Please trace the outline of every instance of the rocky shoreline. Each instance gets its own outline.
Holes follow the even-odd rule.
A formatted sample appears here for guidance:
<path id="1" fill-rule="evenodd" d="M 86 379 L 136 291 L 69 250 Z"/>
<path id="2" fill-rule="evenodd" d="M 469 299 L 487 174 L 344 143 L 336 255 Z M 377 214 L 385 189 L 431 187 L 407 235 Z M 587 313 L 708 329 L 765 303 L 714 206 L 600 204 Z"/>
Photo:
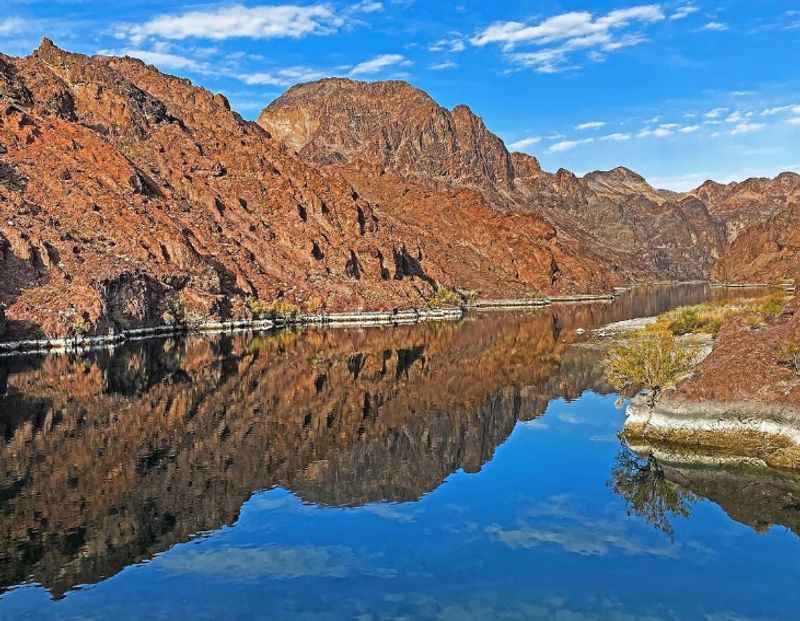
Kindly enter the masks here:
<path id="1" fill-rule="evenodd" d="M 471 310 L 515 310 L 541 308 L 556 304 L 610 302 L 616 298 L 613 294 L 588 294 L 539 298 L 480 300 L 458 307 L 435 309 L 414 309 L 390 311 L 358 311 L 320 314 L 268 319 L 252 319 L 187 323 L 169 323 L 148 327 L 112 331 L 104 335 L 74 335 L 57 338 L 21 340 L 0 342 L 0 357 L 17 355 L 40 354 L 50 354 L 86 351 L 101 347 L 147 338 L 199 333 L 259 332 L 277 330 L 295 326 L 320 325 L 328 328 L 388 326 L 431 321 L 459 321 Z"/>
<path id="2" fill-rule="evenodd" d="M 739 458 L 754 459 L 770 467 L 800 469 L 800 374 L 783 352 L 797 348 L 800 337 L 800 301 L 789 297 L 782 309 L 763 322 L 746 314 L 729 317 L 722 326 L 718 335 L 687 377 L 680 381 L 675 389 L 666 392 L 654 406 L 649 405 L 646 394 L 635 397 L 627 408 L 623 435 L 630 444 L 663 443 L 688 449 L 721 450 Z"/>
<path id="3" fill-rule="evenodd" d="M 623 434 L 627 441 L 632 444 L 657 442 L 677 446 L 722 450 L 731 458 L 755 460 L 770 467 L 789 468 L 800 468 L 800 408 L 752 402 L 690 402 L 662 401 L 652 408 L 648 405 L 646 397 L 640 396 L 633 400 L 627 408 Z"/>

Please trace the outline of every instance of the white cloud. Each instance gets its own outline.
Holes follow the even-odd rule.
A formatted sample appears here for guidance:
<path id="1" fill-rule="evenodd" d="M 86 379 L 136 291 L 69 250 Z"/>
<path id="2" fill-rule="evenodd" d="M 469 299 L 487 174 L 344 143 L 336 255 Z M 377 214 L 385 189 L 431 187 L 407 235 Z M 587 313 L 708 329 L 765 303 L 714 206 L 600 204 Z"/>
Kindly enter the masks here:
<path id="1" fill-rule="evenodd" d="M 691 4 L 687 4 L 677 8 L 674 13 L 670 16 L 670 20 L 674 21 L 683 19 L 694 13 L 698 12 L 701 9 Z"/>
<path id="2" fill-rule="evenodd" d="M 367 0 L 365 0 L 354 5 L 349 10 L 354 13 L 370 13 L 379 12 L 384 9 L 382 2 Z"/>
<path id="3" fill-rule="evenodd" d="M 456 68 L 458 65 L 454 62 L 449 61 L 445 62 L 432 65 L 430 69 L 438 71 L 442 70 L 446 70 Z"/>
<path id="4" fill-rule="evenodd" d="M 761 116 L 772 116 L 784 113 L 791 112 L 796 114 L 800 114 L 800 105 L 791 104 L 777 107 L 767 108 L 761 112 Z"/>
<path id="5" fill-rule="evenodd" d="M 349 71 L 350 75 L 353 76 L 377 73 L 387 68 L 394 66 L 407 66 L 412 63 L 404 56 L 399 54 L 384 54 L 358 64 Z"/>
<path id="6" fill-rule="evenodd" d="M 796 126 L 800 126 L 800 117 L 795 117 L 788 119 L 787 123 L 788 122 L 791 125 Z"/>
<path id="7" fill-rule="evenodd" d="M 716 108 L 707 112 L 704 116 L 708 119 L 716 119 L 727 112 L 728 112 L 728 108 Z"/>
<path id="8" fill-rule="evenodd" d="M 730 123 L 737 123 L 741 122 L 743 118 L 742 114 L 738 111 L 734 111 L 725 118 L 725 122 Z"/>
<path id="9" fill-rule="evenodd" d="M 217 40 L 236 38 L 269 39 L 274 38 L 299 38 L 310 35 L 330 34 L 345 24 L 345 19 L 335 13 L 332 7 L 326 4 L 313 4 L 305 6 L 281 5 L 247 7 L 241 4 L 206 10 L 198 10 L 172 15 L 159 15 L 141 24 L 123 25 L 118 28 L 117 36 L 139 42 L 152 38 L 179 40 L 190 38 L 203 38 Z"/>
<path id="10" fill-rule="evenodd" d="M 6 18 L 0 19 L 0 35 L 4 36 L 17 34 L 22 31 L 27 30 L 29 24 L 25 19 L 15 17 Z"/>
<path id="11" fill-rule="evenodd" d="M 163 71 L 175 70 L 178 71 L 187 71 L 206 74 L 213 73 L 213 71 L 207 63 L 195 60 L 181 55 L 171 53 L 149 50 L 125 49 L 120 51 L 110 50 L 100 50 L 98 53 L 102 55 L 119 56 L 128 56 L 139 59 L 148 64 L 154 65 Z"/>
<path id="12" fill-rule="evenodd" d="M 597 62 L 604 60 L 606 54 L 623 48 L 641 44 L 647 39 L 639 33 L 631 33 L 615 38 L 616 31 L 620 31 L 634 24 L 646 24 L 666 19 L 659 5 L 651 4 L 613 11 L 603 16 L 597 17 L 586 11 L 564 13 L 546 19 L 536 24 L 528 24 L 514 21 L 496 22 L 469 40 L 474 45 L 480 47 L 496 43 L 507 53 L 510 61 L 523 67 L 533 68 L 540 73 L 554 73 L 572 68 L 567 61 L 572 53 L 583 50 L 588 52 L 591 59 Z M 534 52 L 512 52 L 516 47 L 526 45 L 545 46 L 554 45 Z"/>
<path id="13" fill-rule="evenodd" d="M 659 127 L 654 129 L 648 128 L 643 129 L 637 134 L 637 138 L 646 138 L 650 137 L 659 138 L 665 138 L 673 135 L 673 131 L 666 127 Z"/>
<path id="14" fill-rule="evenodd" d="M 529 147 L 537 144 L 541 142 L 541 137 L 527 137 L 515 142 L 508 145 L 510 149 L 518 151 L 523 150 Z"/>
<path id="15" fill-rule="evenodd" d="M 250 74 L 245 74 L 237 76 L 239 80 L 249 85 L 263 85 L 286 86 L 298 83 L 318 80 L 330 74 L 316 69 L 300 66 L 279 69 L 273 72 L 261 72 Z"/>
<path id="16" fill-rule="evenodd" d="M 429 51 L 436 52 L 445 52 L 458 53 L 464 51 L 466 48 L 466 44 L 460 36 L 454 36 L 456 37 L 442 39 L 433 43 L 428 47 Z"/>
<path id="17" fill-rule="evenodd" d="M 595 139 L 591 138 L 586 139 L 569 141 L 564 141 L 554 144 L 549 147 L 548 151 L 553 152 L 564 152 L 569 151 L 581 145 L 593 143 Z"/>
<path id="18" fill-rule="evenodd" d="M 735 136 L 735 135 L 746 134 L 754 133 L 760 131 L 765 128 L 765 124 L 755 123 L 739 123 L 730 131 L 730 135 Z"/>
<path id="19" fill-rule="evenodd" d="M 598 140 L 607 141 L 621 142 L 630 140 L 633 137 L 627 133 L 613 133 L 602 137 Z"/>
<path id="20" fill-rule="evenodd" d="M 692 126 L 687 126 L 683 127 L 678 130 L 680 133 L 687 134 L 694 133 L 700 130 L 700 126 L 696 125 L 690 125 Z"/>
<path id="21" fill-rule="evenodd" d="M 575 129 L 582 130 L 588 130 L 601 128 L 606 126 L 606 123 L 601 121 L 593 121 L 584 123 L 577 125 Z"/>
<path id="22" fill-rule="evenodd" d="M 719 31 L 717 32 L 727 31 L 729 28 L 727 24 L 719 22 L 711 21 L 713 22 L 709 22 L 703 26 L 702 30 L 711 31 Z"/>
<path id="23" fill-rule="evenodd" d="M 653 22 L 663 20 L 665 16 L 658 5 L 645 5 L 616 11 L 595 19 L 590 12 L 571 12 L 551 17 L 535 25 L 529 25 L 519 22 L 496 22 L 470 40 L 475 46 L 482 46 L 493 43 L 509 46 L 521 44 L 534 44 L 538 45 L 607 33 L 611 30 L 624 27 L 633 22 Z"/>

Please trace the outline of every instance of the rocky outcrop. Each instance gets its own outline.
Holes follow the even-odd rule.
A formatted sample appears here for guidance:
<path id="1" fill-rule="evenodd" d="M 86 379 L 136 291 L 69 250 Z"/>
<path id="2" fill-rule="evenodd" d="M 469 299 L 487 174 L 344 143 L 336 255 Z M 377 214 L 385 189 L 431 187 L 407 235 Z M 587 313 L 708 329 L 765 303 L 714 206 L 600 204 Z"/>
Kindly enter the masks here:
<path id="1" fill-rule="evenodd" d="M 744 229 L 736 238 L 714 267 L 713 277 L 723 282 L 758 283 L 776 283 L 784 281 L 800 282 L 800 202 L 796 202 L 791 205 Z"/>
<path id="2" fill-rule="evenodd" d="M 800 468 L 800 377 L 793 352 L 800 351 L 800 300 L 794 300 L 781 313 L 765 326 L 755 325 L 741 317 L 730 320 L 722 329 L 712 351 L 676 389 L 665 394 L 654 408 L 648 406 L 645 399 L 637 398 L 626 413 L 625 434 L 634 440 L 658 441 L 684 445 L 723 449 L 735 455 L 757 458 L 772 466 Z"/>
<path id="3" fill-rule="evenodd" d="M 784 172 L 773 179 L 765 178 L 753 178 L 740 182 L 734 182 L 724 185 L 709 181 L 690 193 L 704 202 L 712 215 L 721 219 L 725 224 L 727 241 L 732 242 L 746 229 L 767 219 L 789 206 L 800 204 L 800 175 L 792 172 Z"/>
<path id="4" fill-rule="evenodd" d="M 395 212 L 378 197 L 367 201 L 340 172 L 299 157 L 259 126 L 241 119 L 223 98 L 133 59 L 69 54 L 47 40 L 27 58 L 0 57 L 0 303 L 6 304 L 10 336 L 50 336 L 152 325 L 176 308 L 188 321 L 247 317 L 247 299 L 285 299 L 309 312 L 423 307 L 440 284 L 455 289 L 471 289 L 486 297 L 522 297 L 533 292 L 607 290 L 617 279 L 572 241 L 555 239 L 546 223 L 532 213 L 522 217 L 501 216 L 470 192 L 429 200 L 424 212 L 409 201 L 402 212 Z M 431 175 L 460 178 L 465 184 L 510 184 L 511 162 L 501 143 L 467 110 L 444 111 L 417 94 L 418 106 L 427 105 L 423 126 L 434 116 L 433 135 L 451 137 L 440 154 L 429 143 L 409 145 L 403 136 L 387 134 L 386 166 L 413 159 Z M 325 161 L 338 162 L 339 142 L 352 137 L 315 131 L 311 118 L 293 124 L 328 149 Z M 385 114 L 399 116 L 411 93 L 404 93 Z M 397 268 L 396 256 L 414 257 L 415 269 Z M 378 129 L 376 124 L 357 125 L 359 141 Z M 476 146 L 492 139 L 498 144 L 494 156 Z M 343 105 L 336 122 L 355 123 Z M 463 231 L 485 231 L 481 238 L 462 239 Z"/>

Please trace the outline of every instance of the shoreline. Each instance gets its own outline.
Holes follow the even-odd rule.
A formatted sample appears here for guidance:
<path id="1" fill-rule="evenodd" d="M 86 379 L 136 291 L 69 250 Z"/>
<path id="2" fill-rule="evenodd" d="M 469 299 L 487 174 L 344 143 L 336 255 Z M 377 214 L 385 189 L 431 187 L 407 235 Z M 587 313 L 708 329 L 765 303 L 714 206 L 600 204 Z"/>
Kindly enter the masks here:
<path id="1" fill-rule="evenodd" d="M 612 302 L 619 294 L 577 294 L 562 296 L 552 296 L 539 298 L 503 299 L 494 300 L 486 299 L 456 307 L 437 309 L 411 309 L 396 311 L 355 311 L 313 315 L 301 315 L 291 318 L 214 321 L 185 324 L 163 324 L 155 326 L 114 331 L 104 335 L 58 337 L 39 339 L 24 339 L 0 342 L 0 358 L 13 356 L 58 354 L 70 352 L 82 352 L 138 340 L 179 335 L 277 331 L 295 326 L 319 326 L 329 328 L 352 327 L 371 327 L 414 324 L 430 321 L 457 321 L 463 319 L 469 311 L 483 311 L 537 309 L 559 304 L 570 304 Z"/>
<path id="2" fill-rule="evenodd" d="M 760 404 L 756 402 L 679 402 L 667 400 L 659 401 L 654 408 L 649 407 L 644 396 L 640 395 L 633 399 L 626 410 L 622 433 L 628 444 L 657 443 L 694 450 L 708 449 L 725 451 L 730 458 L 758 461 L 768 466 L 795 469 L 800 468 L 800 410 L 786 406 Z"/>

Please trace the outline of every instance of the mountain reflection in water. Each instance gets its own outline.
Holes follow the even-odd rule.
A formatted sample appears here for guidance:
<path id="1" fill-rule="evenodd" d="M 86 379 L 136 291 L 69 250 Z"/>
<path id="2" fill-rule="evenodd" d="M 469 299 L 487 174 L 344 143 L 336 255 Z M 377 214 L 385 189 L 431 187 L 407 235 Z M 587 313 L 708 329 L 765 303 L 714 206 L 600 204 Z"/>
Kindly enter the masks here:
<path id="1" fill-rule="evenodd" d="M 93 584 L 201 535 L 238 523 L 241 510 L 255 492 L 277 488 L 289 491 L 306 506 L 368 509 L 392 518 L 393 503 L 414 503 L 438 488 L 455 472 L 479 473 L 523 421 L 532 431 L 555 400 L 574 401 L 587 391 L 607 396 L 598 350 L 575 345 L 578 327 L 587 330 L 615 321 L 656 314 L 670 307 L 701 301 L 711 295 L 704 286 L 651 289 L 627 295 L 612 304 L 558 306 L 531 313 L 488 313 L 469 317 L 466 321 L 380 329 L 307 330 L 258 336 L 150 340 L 82 357 L 11 358 L 0 361 L 0 618 L 4 618 L 4 592 L 24 583 L 39 583 L 58 599 L 79 585 Z M 672 534 L 673 520 L 687 518 L 698 498 L 712 499 L 734 519 L 760 531 L 777 522 L 797 532 L 800 493 L 794 479 L 782 477 L 765 494 L 762 475 L 663 464 L 654 469 L 632 453 L 625 453 L 601 474 L 635 515 Z M 278 554 L 291 554 L 295 562 L 325 567 L 319 578 L 341 577 L 347 566 L 367 563 L 346 546 L 271 548 L 268 557 L 250 541 L 240 562 L 259 580 Z M 488 537 L 519 550 L 562 540 L 564 529 L 545 532 L 483 524 Z M 569 544 L 590 555 L 609 546 L 637 556 L 642 552 L 619 533 L 599 533 L 600 540 Z M 165 568 L 198 572 L 215 558 L 212 552 L 189 551 L 163 559 Z M 612 434 L 621 420 L 608 417 L 605 441 L 619 448 Z M 674 551 L 668 539 L 655 548 L 669 559 Z M 385 577 L 397 571 L 372 567 L 366 574 Z M 553 512 L 561 501 L 555 496 L 541 512 Z M 580 455 L 564 454 L 564 459 L 580 461 Z"/>

